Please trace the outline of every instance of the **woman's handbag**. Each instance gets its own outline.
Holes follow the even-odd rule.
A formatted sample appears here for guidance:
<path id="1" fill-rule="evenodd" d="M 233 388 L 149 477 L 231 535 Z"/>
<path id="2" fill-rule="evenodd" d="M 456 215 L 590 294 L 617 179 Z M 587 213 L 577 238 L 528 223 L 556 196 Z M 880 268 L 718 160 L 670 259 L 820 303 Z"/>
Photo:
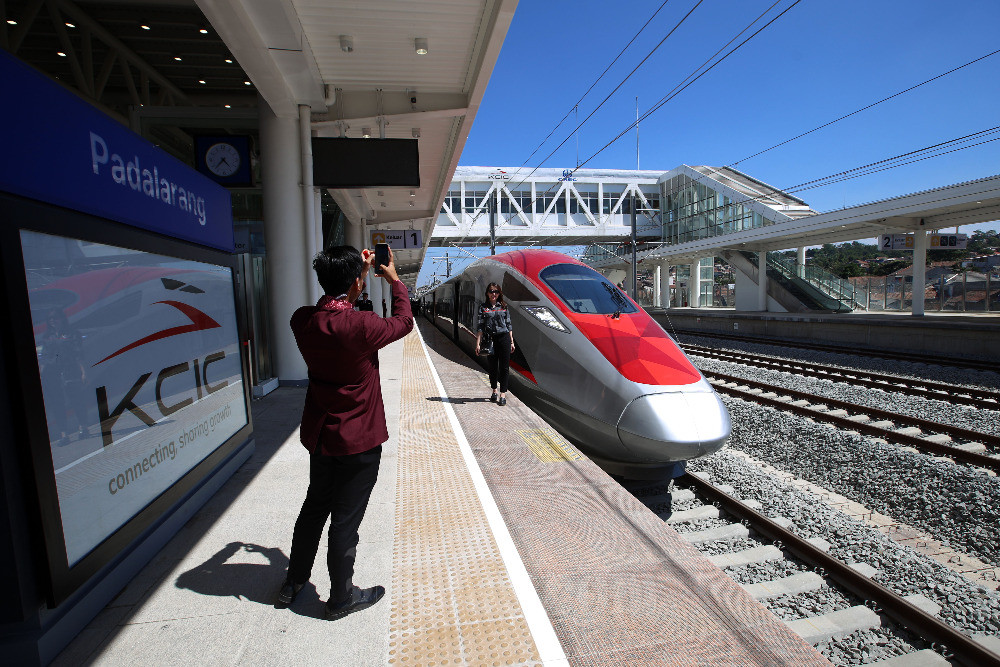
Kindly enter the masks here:
<path id="1" fill-rule="evenodd" d="M 494 352 L 494 348 L 493 337 L 484 334 L 481 339 L 480 344 L 480 354 L 485 355 L 492 355 Z"/>

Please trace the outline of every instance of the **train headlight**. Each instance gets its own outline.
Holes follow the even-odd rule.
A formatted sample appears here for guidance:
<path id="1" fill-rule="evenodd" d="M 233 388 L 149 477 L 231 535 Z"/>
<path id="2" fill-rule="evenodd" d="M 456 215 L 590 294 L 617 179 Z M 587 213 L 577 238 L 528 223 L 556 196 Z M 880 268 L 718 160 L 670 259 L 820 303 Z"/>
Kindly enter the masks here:
<path id="1" fill-rule="evenodd" d="M 523 306 L 524 309 L 545 325 L 551 328 L 566 333 L 570 332 L 555 316 L 547 307 L 539 306 Z"/>

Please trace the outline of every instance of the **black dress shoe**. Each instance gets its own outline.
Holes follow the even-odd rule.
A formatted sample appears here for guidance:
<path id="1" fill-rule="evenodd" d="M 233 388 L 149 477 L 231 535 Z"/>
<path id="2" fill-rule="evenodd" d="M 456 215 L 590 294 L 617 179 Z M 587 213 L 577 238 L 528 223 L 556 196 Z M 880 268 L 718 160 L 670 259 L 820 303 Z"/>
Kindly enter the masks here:
<path id="1" fill-rule="evenodd" d="M 506 397 L 500 397 L 498 401 L 498 405 L 500 406 L 504 406 L 507 404 Z"/>
<path id="2" fill-rule="evenodd" d="M 383 586 L 376 586 L 369 588 L 363 589 L 353 586 L 351 593 L 346 601 L 337 605 L 331 605 L 329 601 L 325 606 L 325 611 L 324 618 L 327 620 L 337 620 L 357 611 L 365 609 L 374 605 L 384 596 L 385 590 Z"/>
<path id="3" fill-rule="evenodd" d="M 497 402 L 498 398 L 498 396 L 496 392 L 493 392 L 489 400 L 492 402 Z"/>
<path id="4" fill-rule="evenodd" d="M 294 583 L 290 580 L 286 580 L 282 585 L 278 595 L 278 603 L 285 605 L 290 605 L 306 583 Z"/>

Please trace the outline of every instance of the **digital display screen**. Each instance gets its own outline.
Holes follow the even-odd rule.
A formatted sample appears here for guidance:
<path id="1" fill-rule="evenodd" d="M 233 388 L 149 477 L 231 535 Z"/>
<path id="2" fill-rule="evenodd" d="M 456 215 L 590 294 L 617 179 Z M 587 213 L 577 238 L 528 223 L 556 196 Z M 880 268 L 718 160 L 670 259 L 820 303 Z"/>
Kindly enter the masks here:
<path id="1" fill-rule="evenodd" d="M 399 186 L 420 187 L 418 143 L 416 139 L 390 139 L 312 138 L 313 158 L 313 179 L 315 187 L 344 188 L 384 186 Z"/>
<path id="2" fill-rule="evenodd" d="M 67 562 L 73 566 L 247 424 L 232 271 L 227 267 L 27 230 L 19 230 L 31 320 Z"/>

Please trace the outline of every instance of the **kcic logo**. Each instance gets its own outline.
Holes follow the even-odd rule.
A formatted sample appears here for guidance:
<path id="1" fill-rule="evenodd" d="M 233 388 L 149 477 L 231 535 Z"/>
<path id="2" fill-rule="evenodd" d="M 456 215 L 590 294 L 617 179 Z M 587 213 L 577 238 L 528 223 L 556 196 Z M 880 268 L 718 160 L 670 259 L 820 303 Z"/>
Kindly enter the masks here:
<path id="1" fill-rule="evenodd" d="M 163 368 L 157 372 L 154 388 L 155 404 L 161 415 L 167 417 L 198 400 L 227 386 L 229 380 L 223 380 L 213 385 L 208 381 L 208 369 L 211 364 L 224 360 L 225 351 L 218 351 L 205 356 Z M 148 427 L 155 425 L 156 421 L 141 407 L 135 403 L 136 396 L 154 372 L 148 371 L 139 376 L 121 398 L 114 409 L 109 409 L 108 386 L 96 387 L 96 397 L 104 447 L 110 446 L 114 440 L 112 430 L 119 419 L 127 410 Z M 99 365 L 128 351 L 133 350 L 152 342 L 183 334 L 217 328 L 222 328 L 220 324 L 201 310 L 183 302 L 166 300 L 154 303 L 170 306 L 184 315 L 191 323 L 161 330 L 143 337 L 121 348 L 95 364 Z M 193 386 L 186 390 L 193 392 L 170 406 L 164 402 L 162 385 L 171 377 L 186 375 L 190 371 L 194 377 L 189 379 Z M 176 289 L 184 283 L 163 279 L 166 289 Z M 198 293 L 203 291 L 192 286 L 187 286 L 181 290 Z"/>

